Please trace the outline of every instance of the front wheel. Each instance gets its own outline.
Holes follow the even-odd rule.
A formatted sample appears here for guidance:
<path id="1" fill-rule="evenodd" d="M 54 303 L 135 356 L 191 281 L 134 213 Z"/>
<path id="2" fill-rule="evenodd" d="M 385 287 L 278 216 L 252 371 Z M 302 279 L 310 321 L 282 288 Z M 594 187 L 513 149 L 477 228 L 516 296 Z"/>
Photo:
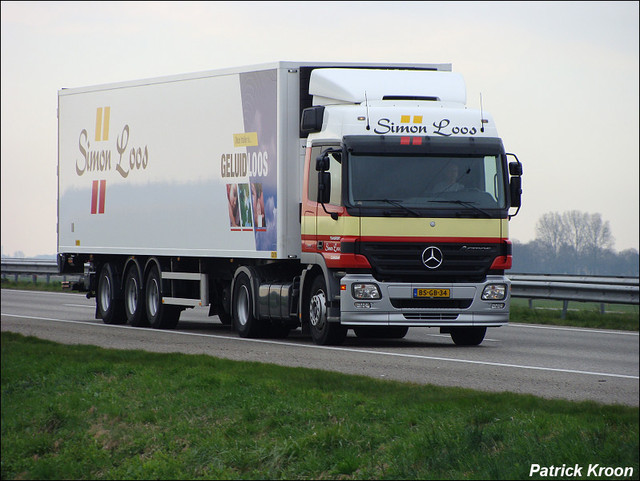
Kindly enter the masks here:
<path id="1" fill-rule="evenodd" d="M 309 324 L 312 337 L 314 342 L 319 345 L 339 345 L 343 343 L 346 337 L 347 332 L 347 328 L 338 323 L 328 322 L 327 315 L 327 291 L 324 276 L 320 275 L 314 279 L 307 302 L 307 308 L 304 313 L 306 320 Z"/>
<path id="2" fill-rule="evenodd" d="M 481 344 L 486 334 L 486 327 L 468 327 L 466 328 L 452 328 L 450 334 L 454 343 L 461 346 L 475 346 Z"/>

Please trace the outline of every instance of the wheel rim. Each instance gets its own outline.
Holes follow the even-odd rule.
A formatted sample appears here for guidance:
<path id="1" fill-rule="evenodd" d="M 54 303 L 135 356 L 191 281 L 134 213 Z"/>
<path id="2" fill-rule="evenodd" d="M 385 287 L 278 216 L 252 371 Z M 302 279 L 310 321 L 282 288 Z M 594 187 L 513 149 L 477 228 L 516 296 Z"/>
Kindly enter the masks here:
<path id="1" fill-rule="evenodd" d="M 136 277 L 129 277 L 127 282 L 125 298 L 128 312 L 132 314 L 136 312 L 138 304 L 138 283 Z"/>
<path id="2" fill-rule="evenodd" d="M 109 310 L 111 298 L 111 281 L 109 276 L 105 274 L 102 278 L 102 281 L 100 289 L 100 300 L 102 308 L 105 312 Z"/>
<path id="3" fill-rule="evenodd" d="M 245 326 L 247 324 L 249 316 L 249 297 L 248 290 L 246 285 L 241 285 L 238 293 L 236 306 L 237 318 L 238 321 L 241 326 Z"/>
<path id="4" fill-rule="evenodd" d="M 313 327 L 320 331 L 324 329 L 326 317 L 326 299 L 325 294 L 322 290 L 318 290 L 310 299 L 310 306 L 309 310 L 310 314 L 310 322 Z"/>
<path id="5" fill-rule="evenodd" d="M 158 311 L 159 305 L 160 294 L 157 279 L 153 278 L 149 284 L 148 289 L 148 309 L 150 317 L 155 317 Z"/>

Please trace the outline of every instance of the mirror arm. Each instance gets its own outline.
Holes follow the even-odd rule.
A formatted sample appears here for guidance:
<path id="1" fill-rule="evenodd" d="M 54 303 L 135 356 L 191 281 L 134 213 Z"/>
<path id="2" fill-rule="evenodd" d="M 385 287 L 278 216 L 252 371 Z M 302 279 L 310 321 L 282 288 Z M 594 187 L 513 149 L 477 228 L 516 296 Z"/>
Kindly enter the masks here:
<path id="1" fill-rule="evenodd" d="M 322 202 L 320 202 L 321 205 L 325 213 L 330 215 L 331 218 L 335 221 L 337 221 L 339 216 L 338 213 L 334 212 L 331 212 L 327 211 L 325 204 Z"/>

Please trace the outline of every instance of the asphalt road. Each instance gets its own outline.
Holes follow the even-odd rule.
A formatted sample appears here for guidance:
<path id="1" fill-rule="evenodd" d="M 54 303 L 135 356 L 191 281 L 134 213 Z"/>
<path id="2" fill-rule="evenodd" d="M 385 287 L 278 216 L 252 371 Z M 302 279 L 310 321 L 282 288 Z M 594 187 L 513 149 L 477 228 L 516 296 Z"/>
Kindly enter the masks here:
<path id="1" fill-rule="evenodd" d="M 89 344 L 110 348 L 211 355 L 227 359 L 266 362 L 280 365 L 322 369 L 383 379 L 392 379 L 426 385 L 454 386 L 496 392 L 508 391 L 576 401 L 589 400 L 607 404 L 639 405 L 639 337 L 637 332 L 616 331 L 514 324 L 505 327 L 489 329 L 482 345 L 475 347 L 456 347 L 448 335 L 441 335 L 436 328 L 412 328 L 403 340 L 361 340 L 350 333 L 344 345 L 339 347 L 315 346 L 311 340 L 295 330 L 286 340 L 244 339 L 218 321 L 217 317 L 208 318 L 206 308 L 183 311 L 177 330 L 168 331 L 122 326 L 109 326 L 94 318 L 95 304 L 80 294 L 2 290 L 1 296 L 1 330 L 17 332 L 67 344 Z"/>

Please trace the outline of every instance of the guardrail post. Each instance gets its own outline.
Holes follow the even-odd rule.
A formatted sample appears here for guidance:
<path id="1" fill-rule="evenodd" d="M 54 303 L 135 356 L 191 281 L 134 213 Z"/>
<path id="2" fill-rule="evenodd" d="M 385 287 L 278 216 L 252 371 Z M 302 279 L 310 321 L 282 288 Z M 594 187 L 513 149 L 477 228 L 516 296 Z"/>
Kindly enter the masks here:
<path id="1" fill-rule="evenodd" d="M 600 314 L 605 314 L 605 305 L 604 303 L 600 303 Z"/>
<path id="2" fill-rule="evenodd" d="M 533 309 L 533 300 L 534 299 L 530 298 L 528 300 L 528 305 L 529 309 Z"/>
<path id="3" fill-rule="evenodd" d="M 561 319 L 566 319 L 566 316 L 568 308 L 569 301 L 568 300 L 564 300 L 563 303 L 563 308 L 562 312 Z"/>

